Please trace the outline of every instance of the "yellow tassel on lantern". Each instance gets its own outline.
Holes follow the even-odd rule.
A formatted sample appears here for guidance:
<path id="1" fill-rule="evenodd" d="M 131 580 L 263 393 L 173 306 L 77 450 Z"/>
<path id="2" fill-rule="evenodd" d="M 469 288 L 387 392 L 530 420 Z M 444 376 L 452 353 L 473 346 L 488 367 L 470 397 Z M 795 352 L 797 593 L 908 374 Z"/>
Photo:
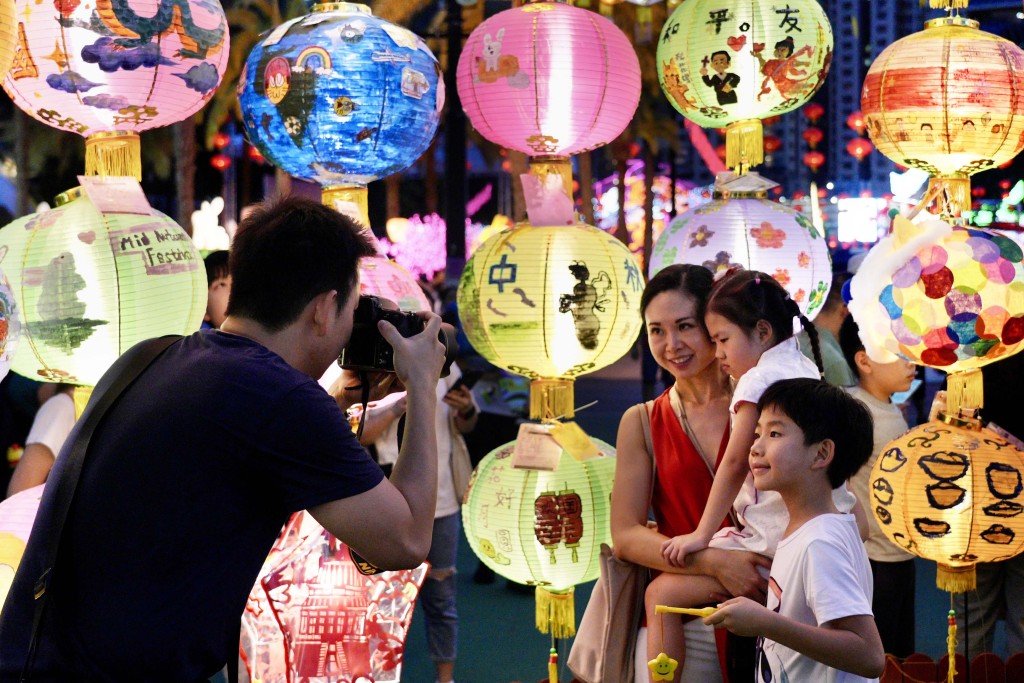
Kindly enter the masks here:
<path id="1" fill-rule="evenodd" d="M 98 132 L 86 138 L 85 176 L 129 176 L 141 181 L 141 154 L 140 139 L 137 134 L 128 131 Z"/>
<path id="2" fill-rule="evenodd" d="M 537 420 L 565 419 L 574 417 L 574 380 L 558 379 L 540 379 L 531 381 L 530 388 L 530 418 Z"/>
<path id="3" fill-rule="evenodd" d="M 542 186 L 546 184 L 548 177 L 553 175 L 561 178 L 565 194 L 572 200 L 573 179 L 570 157 L 554 155 L 542 155 L 529 157 L 529 173 L 538 177 Z"/>
<path id="4" fill-rule="evenodd" d="M 763 127 L 760 119 L 748 119 L 729 124 L 726 129 L 726 165 L 740 175 L 746 173 L 750 168 L 763 163 Z"/>
<path id="5" fill-rule="evenodd" d="M 953 417 L 960 417 L 961 410 L 979 409 L 983 408 L 983 377 L 981 371 L 976 369 L 953 373 L 947 376 L 947 414 Z"/>
<path id="6" fill-rule="evenodd" d="M 930 178 L 928 190 L 937 189 L 936 203 L 941 217 L 947 220 L 954 220 L 960 218 L 964 210 L 971 208 L 971 190 L 969 177 L 964 176 L 938 176 Z"/>
<path id="7" fill-rule="evenodd" d="M 970 0 L 929 0 L 929 6 L 933 9 L 945 9 L 949 10 L 956 9 L 962 9 L 967 8 Z"/>
<path id="8" fill-rule="evenodd" d="M 946 641 L 947 645 L 948 662 L 947 683 L 954 683 L 956 674 L 955 661 L 955 653 L 957 641 L 957 628 L 956 615 L 954 610 L 949 610 L 948 615 L 948 632 Z"/>
<path id="9" fill-rule="evenodd" d="M 359 222 L 365 227 L 369 227 L 367 188 L 363 186 L 338 185 L 322 188 L 321 200 L 323 204 Z"/>
<path id="10" fill-rule="evenodd" d="M 75 387 L 73 394 L 73 399 L 76 419 L 80 417 L 84 411 L 93 392 L 93 387 L 89 386 L 80 385 Z"/>
<path id="11" fill-rule="evenodd" d="M 961 566 L 952 566 L 941 563 L 937 563 L 936 583 L 938 588 L 944 591 L 952 593 L 963 593 L 976 590 L 977 584 L 975 565 Z"/>
<path id="12" fill-rule="evenodd" d="M 576 632 L 575 625 L 574 589 L 570 588 L 564 592 L 553 592 L 543 587 L 538 586 L 535 593 L 536 608 L 535 617 L 537 630 L 543 633 L 551 633 L 554 638 L 566 638 L 574 636 Z"/>

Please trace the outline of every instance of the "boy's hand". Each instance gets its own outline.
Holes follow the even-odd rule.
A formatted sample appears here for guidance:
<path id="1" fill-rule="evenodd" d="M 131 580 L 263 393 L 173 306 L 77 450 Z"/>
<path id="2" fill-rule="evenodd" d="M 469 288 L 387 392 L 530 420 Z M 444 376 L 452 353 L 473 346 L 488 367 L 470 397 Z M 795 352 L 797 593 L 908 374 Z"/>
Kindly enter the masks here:
<path id="1" fill-rule="evenodd" d="M 725 628 L 734 633 L 741 636 L 756 636 L 763 635 L 766 629 L 767 621 L 774 613 L 763 606 L 745 597 L 737 597 L 729 600 L 719 605 L 715 613 L 704 619 L 704 623 L 719 628 Z"/>
<path id="2" fill-rule="evenodd" d="M 679 567 L 685 566 L 686 557 L 690 554 L 707 548 L 709 540 L 695 532 L 688 534 L 674 537 L 664 542 L 661 547 L 661 554 L 670 566 Z"/>

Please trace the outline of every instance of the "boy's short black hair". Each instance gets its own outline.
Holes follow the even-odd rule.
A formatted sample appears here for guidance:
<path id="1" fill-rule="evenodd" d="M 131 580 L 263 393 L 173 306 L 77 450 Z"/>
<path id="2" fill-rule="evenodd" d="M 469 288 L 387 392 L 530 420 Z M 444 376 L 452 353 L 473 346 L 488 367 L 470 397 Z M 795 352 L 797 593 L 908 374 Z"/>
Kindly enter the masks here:
<path id="1" fill-rule="evenodd" d="M 803 432 L 805 446 L 829 439 L 835 443 L 834 457 L 827 470 L 828 479 L 834 490 L 857 472 L 869 460 L 873 447 L 873 421 L 866 407 L 843 390 L 822 380 L 799 378 L 778 381 L 768 387 L 758 402 L 759 412 L 770 406 L 789 417 Z"/>
<path id="2" fill-rule="evenodd" d="M 865 350 L 863 343 L 859 336 L 859 328 L 852 315 L 848 315 L 843 321 L 840 328 L 839 339 L 840 346 L 845 359 L 857 379 L 860 379 L 860 373 L 855 360 L 857 353 Z"/>
<path id="3" fill-rule="evenodd" d="M 207 276 L 208 288 L 212 285 L 214 281 L 226 277 L 229 273 L 228 260 L 229 262 L 229 252 L 226 250 L 217 250 L 209 253 L 204 259 L 204 264 Z"/>
<path id="4" fill-rule="evenodd" d="M 295 321 L 313 298 L 325 292 L 337 291 L 339 309 L 343 306 L 357 285 L 359 258 L 377 253 L 363 228 L 350 218 L 317 202 L 293 196 L 274 202 L 264 203 L 250 213 L 240 225 L 230 250 L 229 266 L 233 282 L 227 314 L 252 320 L 271 331 L 278 331 Z"/>

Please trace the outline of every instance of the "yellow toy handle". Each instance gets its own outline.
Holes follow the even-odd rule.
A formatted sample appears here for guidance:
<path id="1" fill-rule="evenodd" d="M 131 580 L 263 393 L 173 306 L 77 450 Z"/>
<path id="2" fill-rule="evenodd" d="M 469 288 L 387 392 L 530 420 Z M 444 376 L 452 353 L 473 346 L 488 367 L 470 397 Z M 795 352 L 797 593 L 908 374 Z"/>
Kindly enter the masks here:
<path id="1" fill-rule="evenodd" d="M 655 614 L 669 613 L 673 613 L 706 618 L 715 613 L 719 609 L 716 607 L 692 608 L 681 608 L 662 605 L 656 605 Z"/>

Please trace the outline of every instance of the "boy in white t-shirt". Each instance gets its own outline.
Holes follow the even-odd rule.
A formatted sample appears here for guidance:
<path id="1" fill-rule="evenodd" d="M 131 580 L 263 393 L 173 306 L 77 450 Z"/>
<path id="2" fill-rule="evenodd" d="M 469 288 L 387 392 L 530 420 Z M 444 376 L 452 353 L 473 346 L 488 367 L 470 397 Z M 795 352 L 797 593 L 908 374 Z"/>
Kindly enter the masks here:
<path id="1" fill-rule="evenodd" d="M 802 378 L 779 381 L 769 387 L 758 402 L 759 418 L 749 460 L 757 490 L 778 491 L 789 511 L 789 522 L 772 564 L 767 607 L 743 597 L 726 601 L 704 622 L 746 636 L 758 635 L 757 681 L 810 681 L 825 683 L 850 683 L 877 680 L 884 667 L 884 650 L 871 613 L 872 573 L 853 515 L 838 513 L 830 493 L 858 470 L 871 454 L 873 428 L 867 409 L 841 389 L 819 380 Z"/>

